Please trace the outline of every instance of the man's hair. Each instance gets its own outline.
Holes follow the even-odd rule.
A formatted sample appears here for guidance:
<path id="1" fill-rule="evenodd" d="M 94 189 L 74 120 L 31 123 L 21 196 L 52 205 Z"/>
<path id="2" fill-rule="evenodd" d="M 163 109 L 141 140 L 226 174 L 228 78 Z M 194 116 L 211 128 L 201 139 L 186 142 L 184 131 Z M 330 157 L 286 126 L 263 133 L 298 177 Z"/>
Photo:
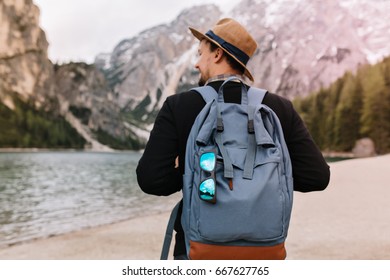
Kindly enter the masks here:
<path id="1" fill-rule="evenodd" d="M 244 67 L 224 51 L 223 51 L 229 65 L 234 69 L 238 71 L 242 74 L 244 74 L 245 70 L 245 67 Z M 208 42 L 210 47 L 209 47 L 211 52 L 214 52 L 220 46 L 218 46 L 214 43 L 208 40 L 206 41 Z"/>

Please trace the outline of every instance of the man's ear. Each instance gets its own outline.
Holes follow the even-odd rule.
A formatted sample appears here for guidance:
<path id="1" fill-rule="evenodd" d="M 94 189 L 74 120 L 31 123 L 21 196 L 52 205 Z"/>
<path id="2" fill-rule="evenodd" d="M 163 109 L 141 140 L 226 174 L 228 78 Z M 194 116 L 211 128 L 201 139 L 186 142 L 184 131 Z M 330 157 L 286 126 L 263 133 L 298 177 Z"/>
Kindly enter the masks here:
<path id="1" fill-rule="evenodd" d="M 217 48 L 214 53 L 214 58 L 215 62 L 219 62 L 222 59 L 224 52 L 221 48 Z"/>

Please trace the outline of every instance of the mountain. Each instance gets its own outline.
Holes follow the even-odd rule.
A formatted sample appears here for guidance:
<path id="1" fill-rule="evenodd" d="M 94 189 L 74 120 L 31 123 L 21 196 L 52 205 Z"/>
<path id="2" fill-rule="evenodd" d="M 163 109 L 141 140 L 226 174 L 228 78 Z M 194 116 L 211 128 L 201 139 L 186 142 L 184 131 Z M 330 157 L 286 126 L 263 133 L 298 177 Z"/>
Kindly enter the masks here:
<path id="1" fill-rule="evenodd" d="M 44 33 L 39 26 L 39 10 L 30 0 L 20 1 L 8 1 L 0 1 L 0 147 L 24 148 L 28 147 L 45 148 L 49 147 L 60 148 L 82 148 L 85 141 L 69 123 L 61 116 L 59 103 L 57 99 L 53 65 L 48 58 L 47 53 L 48 44 Z"/>
<path id="2" fill-rule="evenodd" d="M 32 4 L 32 0 L 24 1 L 0 1 L 0 75 L 1 79 L 0 88 L 0 100 L 10 108 L 14 108 L 13 98 L 16 95 L 24 101 L 30 100 L 38 107 L 45 106 L 51 100 L 55 99 L 55 87 L 53 81 L 53 67 L 47 55 L 48 44 L 44 33 L 39 26 L 39 8 Z"/>
<path id="3" fill-rule="evenodd" d="M 175 20 L 167 24 L 160 25 L 144 31 L 135 37 L 121 41 L 115 48 L 111 54 L 103 54 L 96 57 L 95 64 L 105 75 L 114 94 L 114 102 L 122 109 L 128 121 L 140 129 L 144 130 L 147 135 L 156 114 L 167 96 L 174 94 L 179 87 L 183 88 L 188 83 L 192 85 L 198 74 L 192 70 L 192 64 L 197 48 L 192 35 L 188 31 L 188 26 L 197 26 L 205 28 L 213 24 L 216 18 L 220 17 L 221 13 L 217 7 L 213 5 L 205 6 L 196 6 L 183 11 Z"/>
<path id="4" fill-rule="evenodd" d="M 69 148 L 84 148 L 96 150 L 127 149 L 140 149 L 140 141 L 133 140 L 139 138 L 129 129 L 130 125 L 121 118 L 121 109 L 113 101 L 113 94 L 103 74 L 93 65 L 87 65 L 83 63 L 71 63 L 63 65 L 53 65 L 47 54 L 48 44 L 45 34 L 39 25 L 39 10 L 32 0 L 18 1 L 14 0 L 0 1 L 0 142 L 0 147 L 12 147 Z"/>
<path id="5" fill-rule="evenodd" d="M 86 148 L 97 149 L 139 149 L 145 144 L 157 113 L 167 96 L 180 92 L 196 85 L 199 76 L 194 67 L 198 42 L 189 32 L 188 25 L 205 31 L 212 26 L 222 16 L 222 12 L 214 5 L 195 6 L 180 13 L 175 20 L 146 30 L 131 38 L 124 39 L 109 53 L 98 55 L 93 66 L 82 63 L 71 63 L 63 65 L 53 65 L 47 56 L 48 44 L 43 31 L 39 26 L 39 10 L 31 0 L 8 0 L 0 2 L 0 111 L 7 109 L 0 121 L 22 110 L 15 98 L 32 106 L 28 111 L 40 110 L 39 124 L 46 113 L 64 119 L 86 142 Z M 255 79 L 255 85 L 292 99 L 297 96 L 304 96 L 330 84 L 348 70 L 354 72 L 363 64 L 374 63 L 390 53 L 390 23 L 385 20 L 390 11 L 390 2 L 381 0 L 360 1 L 344 0 L 311 1 L 307 0 L 242 0 L 228 15 L 243 23 L 255 37 L 259 47 L 249 64 Z M 12 124 L 27 123 L 19 113 L 18 120 Z M 43 125 L 48 129 L 51 125 Z"/>
<path id="6" fill-rule="evenodd" d="M 138 141 L 133 141 L 137 136 L 128 129 L 129 124 L 124 121 L 121 116 L 121 109 L 113 101 L 114 99 L 113 94 L 104 76 L 94 65 L 90 65 L 83 63 L 70 63 L 62 65 L 55 65 L 54 80 L 56 87 L 57 97 L 61 105 L 61 112 L 69 123 L 79 132 L 88 143 L 86 147 L 95 150 L 110 150 L 110 147 L 116 149 L 140 149 Z"/>
<path id="7" fill-rule="evenodd" d="M 385 20 L 390 11 L 390 2 L 378 0 L 370 1 L 338 0 L 317 1 L 303 0 L 294 1 L 284 0 L 245 0 L 233 11 L 232 16 L 246 25 L 259 44 L 259 50 L 250 63 L 257 80 L 255 84 L 287 97 L 304 96 L 323 87 L 327 86 L 341 76 L 348 70 L 355 71 L 360 64 L 374 63 L 390 53 L 390 32 L 390 24 Z"/>
<path id="8" fill-rule="evenodd" d="M 390 53 L 390 23 L 385 20 L 390 11 L 390 2 L 378 0 L 371 1 L 337 0 L 319 1 L 301 0 L 297 1 L 283 0 L 243 0 L 228 15 L 243 23 L 253 35 L 259 47 L 249 64 L 255 78 L 255 86 L 262 87 L 291 99 L 297 96 L 305 96 L 312 92 L 328 85 L 349 70 L 354 72 L 361 64 L 374 63 Z M 114 93 L 116 104 L 127 113 L 128 121 L 147 134 L 159 109 L 167 96 L 196 85 L 198 75 L 193 66 L 196 54 L 197 42 L 188 31 L 188 26 L 193 26 L 205 31 L 214 25 L 222 14 L 216 6 L 199 6 L 183 11 L 174 22 L 147 30 L 132 38 L 124 40 L 117 45 L 111 54 L 104 54 L 97 57 L 95 64 L 105 75 Z"/>

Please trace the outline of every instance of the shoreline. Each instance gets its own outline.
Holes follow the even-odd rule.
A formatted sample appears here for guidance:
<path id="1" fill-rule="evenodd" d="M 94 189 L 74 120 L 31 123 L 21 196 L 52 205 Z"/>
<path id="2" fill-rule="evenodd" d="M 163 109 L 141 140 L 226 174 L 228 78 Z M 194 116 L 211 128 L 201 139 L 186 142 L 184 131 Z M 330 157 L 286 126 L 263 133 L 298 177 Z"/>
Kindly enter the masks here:
<path id="1" fill-rule="evenodd" d="M 71 153 L 76 152 L 97 153 L 118 153 L 129 152 L 140 153 L 143 151 L 141 150 L 113 150 L 115 149 L 109 150 L 89 149 L 62 149 L 42 148 L 0 148 L 0 153 L 29 153 L 50 152 L 67 152 Z"/>
<path id="2" fill-rule="evenodd" d="M 334 158 L 338 158 L 336 157 L 345 158 L 353 159 L 358 158 L 364 158 L 362 157 L 356 157 L 354 153 L 350 152 L 334 152 L 336 151 L 331 152 L 327 151 L 328 152 L 322 152 L 322 154 L 326 159 L 327 157 Z"/>
<path id="3" fill-rule="evenodd" d="M 390 164 L 390 154 L 382 156 L 354 159 L 330 163 L 331 171 L 331 182 L 324 192 L 300 193 L 294 192 L 294 203 L 288 238 L 286 242 L 287 254 L 287 259 L 326 259 L 330 260 L 367 259 L 385 260 L 390 259 L 390 211 L 387 211 L 390 194 L 390 173 L 387 168 Z M 170 211 L 115 223 L 86 229 L 48 238 L 30 241 L 0 249 L 0 259 L 98 259 L 102 260 L 117 259 L 141 260 L 146 259 L 158 260 Z"/>
<path id="4" fill-rule="evenodd" d="M 85 149 L 63 148 L 1 148 L 0 146 L 0 153 L 3 152 L 104 152 L 109 153 L 114 152 L 112 153 L 125 152 L 132 152 L 141 153 L 145 150 L 144 149 L 138 150 L 117 150 L 113 149 L 109 150 L 99 149 Z M 327 151 L 323 151 L 322 153 L 324 157 L 334 157 L 357 158 L 364 158 L 362 157 L 357 157 L 351 152 L 347 152 Z M 380 156 L 382 155 L 377 155 Z"/>

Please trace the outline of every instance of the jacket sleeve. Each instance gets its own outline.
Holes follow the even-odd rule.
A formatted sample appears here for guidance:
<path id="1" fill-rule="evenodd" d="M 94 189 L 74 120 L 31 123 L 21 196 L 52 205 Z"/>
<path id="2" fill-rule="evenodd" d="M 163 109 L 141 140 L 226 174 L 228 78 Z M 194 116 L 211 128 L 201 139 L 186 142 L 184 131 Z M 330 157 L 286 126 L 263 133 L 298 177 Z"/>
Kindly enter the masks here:
<path id="1" fill-rule="evenodd" d="M 291 107 L 291 126 L 290 135 L 286 139 L 287 144 L 292 162 L 294 182 L 294 190 L 302 192 L 319 191 L 324 190 L 328 185 L 330 178 L 330 169 L 323 156 L 306 127 L 303 121 L 293 107 L 291 103 L 289 103 Z"/>
<path id="2" fill-rule="evenodd" d="M 178 154 L 178 142 L 176 129 L 170 104 L 169 105 L 168 98 L 164 103 L 160 111 L 157 116 L 143 155 L 139 161 L 136 171 L 137 175 L 137 180 L 140 187 L 144 192 L 150 194 L 167 196 L 180 190 L 182 186 L 182 177 L 178 168 L 175 168 L 175 160 Z"/>

